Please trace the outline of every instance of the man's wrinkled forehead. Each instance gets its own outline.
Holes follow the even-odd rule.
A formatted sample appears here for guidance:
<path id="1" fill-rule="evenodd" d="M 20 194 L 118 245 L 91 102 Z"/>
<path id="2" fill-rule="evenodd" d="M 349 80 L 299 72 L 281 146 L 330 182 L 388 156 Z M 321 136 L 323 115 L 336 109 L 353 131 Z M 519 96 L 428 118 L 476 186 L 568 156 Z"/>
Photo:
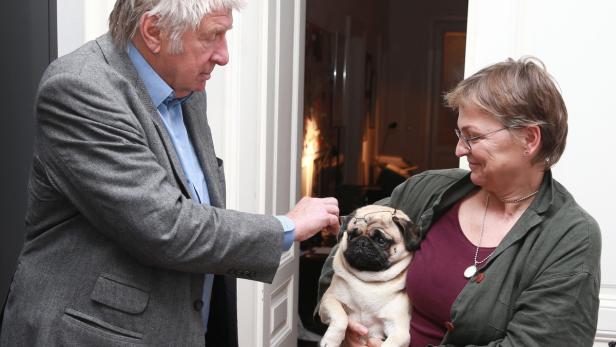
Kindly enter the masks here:
<path id="1" fill-rule="evenodd" d="M 211 30 L 214 29 L 227 31 L 232 29 L 233 25 L 233 18 L 231 10 L 215 10 L 203 16 L 199 25 L 199 29 L 207 29 Z"/>

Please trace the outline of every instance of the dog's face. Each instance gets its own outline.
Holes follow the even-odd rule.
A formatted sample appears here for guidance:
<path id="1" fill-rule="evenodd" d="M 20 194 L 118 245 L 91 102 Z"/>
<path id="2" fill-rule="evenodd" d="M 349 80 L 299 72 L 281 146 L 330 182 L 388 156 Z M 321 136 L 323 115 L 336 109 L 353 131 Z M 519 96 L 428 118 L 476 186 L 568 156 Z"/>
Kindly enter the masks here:
<path id="1" fill-rule="evenodd" d="M 344 234 L 341 236 L 346 238 L 346 242 L 341 242 L 341 250 L 349 265 L 360 271 L 384 271 L 400 260 L 408 256 L 410 252 L 416 249 L 419 243 L 419 236 L 417 230 L 407 215 L 401 211 L 389 207 L 374 205 L 368 205 L 357 210 L 349 216 L 343 225 Z"/>

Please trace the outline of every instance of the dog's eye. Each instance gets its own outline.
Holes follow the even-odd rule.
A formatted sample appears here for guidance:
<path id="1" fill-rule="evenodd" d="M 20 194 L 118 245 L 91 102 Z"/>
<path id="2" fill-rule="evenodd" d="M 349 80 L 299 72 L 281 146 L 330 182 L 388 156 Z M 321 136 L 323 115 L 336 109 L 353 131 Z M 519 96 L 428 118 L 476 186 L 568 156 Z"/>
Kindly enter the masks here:
<path id="1" fill-rule="evenodd" d="M 372 238 L 373 238 L 374 241 L 381 246 L 385 246 L 391 241 L 389 240 L 383 236 L 382 231 L 378 230 L 376 230 Z"/>

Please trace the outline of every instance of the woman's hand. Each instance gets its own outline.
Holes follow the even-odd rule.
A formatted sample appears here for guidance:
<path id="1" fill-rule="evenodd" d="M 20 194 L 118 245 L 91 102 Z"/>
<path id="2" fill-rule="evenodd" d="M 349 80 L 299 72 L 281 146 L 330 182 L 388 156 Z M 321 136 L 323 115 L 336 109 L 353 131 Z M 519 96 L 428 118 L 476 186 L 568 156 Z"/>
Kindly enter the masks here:
<path id="1" fill-rule="evenodd" d="M 344 346 L 349 347 L 380 347 L 382 342 L 380 339 L 368 338 L 368 329 L 364 326 L 352 320 L 349 320 L 346 333 L 346 337 L 344 342 Z"/>

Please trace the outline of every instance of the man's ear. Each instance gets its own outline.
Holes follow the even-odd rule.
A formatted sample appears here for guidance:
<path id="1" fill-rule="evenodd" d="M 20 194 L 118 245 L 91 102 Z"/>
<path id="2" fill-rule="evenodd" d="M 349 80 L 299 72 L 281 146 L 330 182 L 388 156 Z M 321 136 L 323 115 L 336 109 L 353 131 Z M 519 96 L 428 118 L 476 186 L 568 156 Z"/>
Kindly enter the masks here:
<path id="1" fill-rule="evenodd" d="M 158 27 L 157 23 L 158 21 L 158 16 L 153 16 L 146 12 L 142 16 L 140 20 L 139 28 L 139 32 L 145 45 L 153 54 L 157 54 L 161 51 L 162 43 L 162 33 Z"/>

